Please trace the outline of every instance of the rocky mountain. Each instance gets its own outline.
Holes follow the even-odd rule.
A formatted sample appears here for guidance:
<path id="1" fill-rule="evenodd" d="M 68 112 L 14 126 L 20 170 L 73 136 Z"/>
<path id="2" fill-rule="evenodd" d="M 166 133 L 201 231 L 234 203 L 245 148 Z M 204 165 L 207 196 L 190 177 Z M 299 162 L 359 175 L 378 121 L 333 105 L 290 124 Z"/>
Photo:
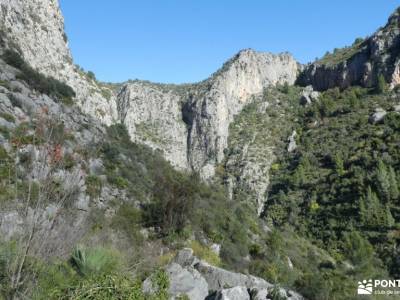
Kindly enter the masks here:
<path id="1" fill-rule="evenodd" d="M 241 51 L 230 60 L 210 78 L 197 84 L 178 86 L 168 86 L 139 81 L 125 84 L 117 98 L 118 112 L 121 120 L 127 127 L 130 134 L 134 140 L 144 143 L 155 149 L 162 150 L 166 158 L 174 165 L 199 172 L 203 178 L 211 178 L 214 174 L 215 166 L 222 162 L 227 144 L 229 126 L 233 119 L 252 98 L 261 94 L 265 88 L 279 84 L 293 84 L 297 77 L 299 68 L 298 64 L 290 54 L 275 55 L 267 53 L 260 53 L 249 49 Z"/>
<path id="2" fill-rule="evenodd" d="M 64 29 L 64 22 L 57 0 L 0 0 L 0 298 L 13 299 L 240 299 L 353 299 L 359 278 L 398 278 L 400 265 L 399 152 L 399 9 L 390 17 L 388 24 L 366 39 L 357 39 L 354 45 L 338 50 L 307 66 L 300 66 L 289 53 L 273 54 L 246 49 L 239 52 L 206 80 L 194 84 L 172 85 L 137 80 L 116 84 L 101 83 L 73 63 Z"/>
<path id="3" fill-rule="evenodd" d="M 76 99 L 79 105 L 84 112 L 100 120 L 105 124 L 109 125 L 116 122 L 117 118 L 117 112 L 115 102 L 115 98 L 112 91 L 109 87 L 103 86 L 92 80 L 74 64 L 68 45 L 68 41 L 64 28 L 64 20 L 60 10 L 58 0 L 37 0 L 33 1 L 15 0 L 2 0 L 0 3 L 1 7 L 0 14 L 0 28 L 3 43 L 9 47 L 15 48 L 31 66 L 46 75 L 51 76 L 68 84 L 73 87 L 77 95 Z"/>
<path id="4" fill-rule="evenodd" d="M 369 37 L 365 39 L 357 39 L 353 45 L 341 49 L 337 49 L 333 54 L 328 54 L 321 59 L 307 66 L 300 77 L 298 82 L 303 85 L 311 85 L 318 90 L 325 90 L 335 87 L 345 88 L 354 85 L 360 85 L 366 87 L 372 87 L 377 83 L 378 75 L 383 75 L 385 79 L 393 87 L 400 83 L 399 68 L 400 31 L 399 27 L 400 17 L 400 13 L 397 9 L 390 17 L 386 25 Z"/>
<path id="5" fill-rule="evenodd" d="M 41 72 L 54 77 L 69 84 L 76 91 L 78 103 L 84 112 L 95 117 L 107 125 L 120 121 L 127 125 L 128 130 L 133 140 L 143 142 L 153 148 L 163 151 L 166 158 L 180 168 L 190 168 L 201 173 L 205 178 L 213 175 L 215 165 L 223 160 L 223 151 L 227 146 L 228 128 L 234 117 L 250 99 L 252 95 L 259 94 L 268 86 L 286 83 L 293 84 L 297 77 L 298 65 L 290 54 L 275 55 L 247 50 L 242 51 L 224 65 L 225 66 L 210 78 L 196 85 L 177 87 L 173 89 L 165 88 L 161 85 L 140 82 L 124 84 L 121 91 L 117 94 L 91 80 L 74 65 L 68 46 L 64 28 L 64 22 L 56 0 L 38 1 L 1 1 L 1 26 L 6 44 L 17 46 L 26 61 Z M 160 104 L 160 99 L 165 102 Z"/>

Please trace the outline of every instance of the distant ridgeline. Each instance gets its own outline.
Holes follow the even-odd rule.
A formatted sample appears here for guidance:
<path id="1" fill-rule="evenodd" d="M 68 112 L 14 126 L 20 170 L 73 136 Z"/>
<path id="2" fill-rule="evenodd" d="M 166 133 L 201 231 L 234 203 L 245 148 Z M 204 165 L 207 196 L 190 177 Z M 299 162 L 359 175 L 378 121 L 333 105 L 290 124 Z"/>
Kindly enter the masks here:
<path id="1" fill-rule="evenodd" d="M 74 65 L 64 30 L 64 22 L 57 0 L 1 0 L 0 17 L 0 298 L 9 299 L 215 299 L 355 299 L 358 284 L 370 279 L 393 280 L 400 277 L 400 144 L 400 44 L 399 9 L 394 12 L 386 25 L 366 39 L 356 39 L 353 45 L 335 51 L 303 67 L 289 53 L 271 54 L 247 49 L 240 51 L 206 80 L 195 84 L 169 85 L 137 80 L 116 84 L 98 82 L 94 74 Z"/>

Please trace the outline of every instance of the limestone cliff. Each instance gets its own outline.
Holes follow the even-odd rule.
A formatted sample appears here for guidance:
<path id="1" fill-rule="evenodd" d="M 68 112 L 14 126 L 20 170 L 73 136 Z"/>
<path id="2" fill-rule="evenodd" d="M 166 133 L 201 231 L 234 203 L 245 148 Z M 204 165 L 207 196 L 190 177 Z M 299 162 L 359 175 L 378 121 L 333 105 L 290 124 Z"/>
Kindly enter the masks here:
<path id="1" fill-rule="evenodd" d="M 102 87 L 94 81 L 88 78 L 78 67 L 74 65 L 68 45 L 67 37 L 64 31 L 64 21 L 59 7 L 58 0 L 0 0 L 0 27 L 2 40 L 8 47 L 13 48 L 19 52 L 30 65 L 45 75 L 51 76 L 68 84 L 74 89 L 77 95 L 77 102 L 84 112 L 95 117 L 108 125 L 114 122 L 116 118 L 116 112 L 115 101 L 110 90 L 106 87 Z"/>
<path id="2" fill-rule="evenodd" d="M 253 96 L 261 94 L 266 87 L 284 83 L 293 84 L 297 78 L 298 64 L 290 54 L 285 53 L 276 55 L 248 50 L 243 50 L 229 61 L 196 92 L 190 99 L 188 104 L 192 117 L 189 127 L 188 150 L 188 157 L 191 167 L 199 172 L 206 178 L 214 175 L 214 167 L 223 160 L 224 150 L 227 146 L 230 125 L 235 115 L 239 113 L 245 105 L 249 103 Z"/>
<path id="3" fill-rule="evenodd" d="M 188 169 L 187 156 L 187 131 L 186 126 L 182 119 L 181 106 L 182 96 L 177 93 L 176 89 L 162 85 L 152 84 L 148 82 L 136 81 L 123 86 L 118 95 L 118 112 L 121 122 L 125 124 L 132 139 L 137 142 L 145 144 L 154 149 L 162 150 L 163 156 L 175 166 L 181 169 Z"/>
<path id="4" fill-rule="evenodd" d="M 371 36 L 363 40 L 356 41 L 352 46 L 337 50 L 332 54 L 328 54 L 323 58 L 309 65 L 299 78 L 298 82 L 303 85 L 307 85 L 311 84 L 316 90 L 324 90 L 335 87 L 345 88 L 354 85 L 359 85 L 367 87 L 371 87 L 375 85 L 377 81 L 377 77 L 382 74 L 392 87 L 400 83 L 400 11 L 398 8 L 390 17 L 387 24 Z"/>
<path id="5" fill-rule="evenodd" d="M 229 126 L 233 119 L 254 96 L 261 94 L 266 87 L 284 83 L 293 84 L 298 74 L 298 64 L 291 55 L 285 53 L 277 55 L 249 50 L 242 50 L 230 60 L 218 71 L 205 81 L 193 85 L 171 86 L 140 82 L 126 83 L 120 93 L 117 100 L 120 119 L 127 127 L 133 139 L 144 143 L 165 153 L 165 157 L 177 166 L 198 171 L 204 179 L 213 176 L 215 166 L 223 160 L 229 133 Z"/>

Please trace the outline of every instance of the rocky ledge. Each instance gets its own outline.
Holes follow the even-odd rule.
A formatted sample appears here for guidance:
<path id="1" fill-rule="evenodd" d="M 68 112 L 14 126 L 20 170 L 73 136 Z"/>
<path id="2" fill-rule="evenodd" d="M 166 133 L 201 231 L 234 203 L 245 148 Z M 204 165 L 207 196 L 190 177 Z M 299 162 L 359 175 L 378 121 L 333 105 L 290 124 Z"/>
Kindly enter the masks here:
<path id="1" fill-rule="evenodd" d="M 291 290 L 287 290 L 274 285 L 258 277 L 233 272 L 217 267 L 211 265 L 194 256 L 192 248 L 183 248 L 176 256 L 172 262 L 165 267 L 170 283 L 169 289 L 170 299 L 181 299 L 185 296 L 192 300 L 265 300 L 280 297 L 279 299 L 298 300 L 304 299 L 301 295 Z M 144 292 L 149 294 L 157 292 L 152 283 L 151 275 L 143 284 L 143 288 Z"/>

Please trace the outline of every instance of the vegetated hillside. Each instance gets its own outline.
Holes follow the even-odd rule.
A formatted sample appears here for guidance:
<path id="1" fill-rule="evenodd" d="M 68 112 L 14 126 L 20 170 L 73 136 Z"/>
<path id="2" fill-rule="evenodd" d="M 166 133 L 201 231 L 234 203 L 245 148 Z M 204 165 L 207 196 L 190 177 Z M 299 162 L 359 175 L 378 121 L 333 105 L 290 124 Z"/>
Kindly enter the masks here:
<path id="1" fill-rule="evenodd" d="M 342 292 L 334 292 L 345 281 L 355 282 L 362 278 L 377 278 L 386 277 L 399 278 L 399 203 L 400 121 L 399 104 L 400 96 L 397 91 L 387 92 L 384 84 L 380 88 L 372 89 L 352 87 L 342 91 L 336 88 L 323 92 L 318 101 L 297 111 L 298 120 L 295 124 L 297 134 L 297 150 L 279 157 L 273 170 L 264 212 L 264 217 L 268 223 L 284 231 L 289 228 L 319 247 L 326 250 L 335 259 L 334 263 L 316 266 L 318 276 L 323 276 L 325 283 L 320 282 L 324 288 L 332 293 L 331 297 L 344 297 Z M 304 291 L 304 295 L 313 298 L 317 298 L 313 290 Z"/>
<path id="2" fill-rule="evenodd" d="M 212 264 L 246 273 L 250 263 L 247 257 L 252 246 L 266 237 L 267 231 L 247 201 L 230 201 L 223 185 L 217 183 L 204 183 L 197 175 L 177 171 L 158 153 L 145 146 L 133 143 L 125 127 L 119 124 L 106 128 L 95 120 L 82 113 L 71 100 L 74 90 L 57 80 L 43 75 L 32 68 L 15 51 L 4 49 L 0 62 L 1 85 L 0 90 L 0 197 L 1 201 L 0 294 L 4 299 L 18 299 L 22 296 L 37 299 L 136 299 L 168 299 L 170 294 L 185 294 L 185 290 L 176 292 L 173 278 L 160 269 L 171 261 L 178 249 L 189 245 L 199 258 Z M 161 289 L 153 295 L 144 295 L 141 281 L 151 274 Z M 227 271 L 216 269 L 217 275 L 226 277 Z M 219 291 L 208 290 L 208 282 L 205 287 L 206 295 Z M 227 273 L 232 277 L 247 278 L 235 273 Z M 272 285 L 261 280 L 265 288 Z"/>
<path id="3" fill-rule="evenodd" d="M 119 85 L 98 84 L 93 73 L 85 73 L 73 65 L 69 56 L 60 58 L 60 53 L 69 51 L 62 31 L 62 18 L 55 0 L 15 1 L 2 2 L 5 31 L 1 30 L 0 56 L 0 299 L 229 299 L 235 297 L 239 299 L 355 299 L 358 281 L 367 278 L 399 278 L 399 232 L 400 92 L 396 86 L 398 59 L 398 10 L 391 16 L 387 25 L 371 37 L 327 56 L 306 68 L 298 80 L 299 84 L 313 84 L 315 89 L 293 85 L 299 66 L 289 54 L 273 55 L 244 49 L 207 80 L 197 85 L 174 86 L 137 81 Z M 49 61 L 39 53 L 47 53 L 54 32 L 59 51 L 50 48 Z M 363 66 L 367 68 L 367 81 L 359 81 Z M 66 60 L 68 68 L 60 73 L 56 66 Z M 187 163 L 197 172 L 177 170 L 176 165 L 185 169 Z M 340 76 L 356 70 L 355 78 Z M 45 18 L 55 13 L 54 20 Z"/>
<path id="4" fill-rule="evenodd" d="M 400 40 L 400 10 L 398 7 L 389 18 L 386 25 L 380 28 L 370 36 L 366 38 L 356 38 L 353 45 L 339 49 L 334 49 L 333 53 L 327 52 L 324 57 L 306 66 L 301 75 L 298 79 L 298 83 L 304 85 L 312 84 L 315 89 L 319 91 L 337 87 L 346 88 L 351 86 L 358 85 L 365 87 L 375 87 L 379 76 L 383 76 L 392 88 L 400 83 L 400 62 L 399 58 Z"/>

